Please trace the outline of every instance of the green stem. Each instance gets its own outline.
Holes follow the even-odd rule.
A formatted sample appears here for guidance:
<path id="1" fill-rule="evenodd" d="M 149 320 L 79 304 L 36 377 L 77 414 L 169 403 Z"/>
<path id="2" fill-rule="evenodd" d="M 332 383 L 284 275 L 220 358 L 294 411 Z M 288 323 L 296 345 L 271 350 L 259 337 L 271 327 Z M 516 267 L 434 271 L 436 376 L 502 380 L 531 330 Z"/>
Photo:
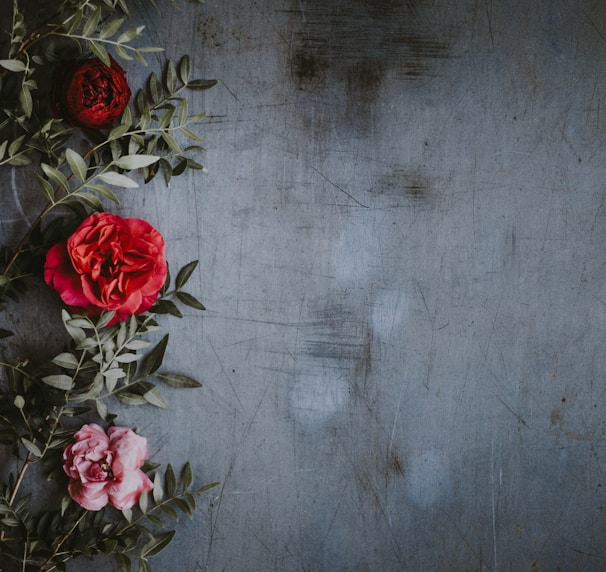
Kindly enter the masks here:
<path id="1" fill-rule="evenodd" d="M 63 536 L 57 545 L 53 553 L 48 558 L 44 564 L 40 567 L 39 572 L 44 572 L 47 566 L 51 565 L 53 560 L 59 553 L 60 549 L 83 519 L 87 514 L 86 510 L 77 520 L 67 533 Z M 46 572 L 49 572 L 57 567 L 56 564 L 51 567 L 47 569 Z"/>
<path id="2" fill-rule="evenodd" d="M 31 457 L 31 453 L 28 451 L 25 461 L 19 472 L 12 491 L 7 503 L 11 508 L 16 499 L 18 491 L 28 468 L 32 464 Z M 5 531 L 0 531 L 0 542 L 3 542 L 5 539 Z"/>

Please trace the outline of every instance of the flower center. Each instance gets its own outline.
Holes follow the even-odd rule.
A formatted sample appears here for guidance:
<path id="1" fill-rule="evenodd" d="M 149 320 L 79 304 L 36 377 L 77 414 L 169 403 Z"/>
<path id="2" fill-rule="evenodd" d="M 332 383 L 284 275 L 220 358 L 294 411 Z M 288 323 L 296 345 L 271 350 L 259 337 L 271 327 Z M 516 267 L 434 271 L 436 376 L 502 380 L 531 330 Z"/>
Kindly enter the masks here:
<path id="1" fill-rule="evenodd" d="M 107 77 L 103 76 L 98 70 L 93 70 L 87 74 L 82 86 L 83 98 L 83 104 L 87 107 L 92 107 L 97 104 L 103 103 L 107 105 L 110 104 L 113 98 L 113 92 L 111 84 Z"/>

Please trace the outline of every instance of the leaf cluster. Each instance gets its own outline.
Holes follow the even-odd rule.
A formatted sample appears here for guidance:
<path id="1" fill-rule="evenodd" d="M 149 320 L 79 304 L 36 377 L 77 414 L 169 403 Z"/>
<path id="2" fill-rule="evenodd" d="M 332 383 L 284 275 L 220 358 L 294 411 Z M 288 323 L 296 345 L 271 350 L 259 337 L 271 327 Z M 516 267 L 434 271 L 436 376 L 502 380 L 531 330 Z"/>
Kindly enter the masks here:
<path id="1" fill-rule="evenodd" d="M 39 364 L 24 360 L 12 364 L 4 363 L 5 378 L 0 386 L 0 444 L 11 448 L 20 468 L 9 476 L 8 482 L 0 484 L 0 552 L 3 570 L 64 570 L 66 561 L 82 556 L 89 557 L 102 553 L 113 555 L 122 570 L 131 570 L 132 562 L 137 561 L 140 570 L 152 570 L 148 561 L 171 541 L 174 531 L 155 532 L 157 528 L 165 528 L 167 518 L 177 520 L 180 512 L 191 517 L 196 507 L 195 496 L 209 488 L 192 489 L 193 477 L 190 465 L 186 463 L 179 480 L 170 464 L 162 475 L 157 470 L 153 477 L 154 487 L 151 495 L 143 494 L 136 510 L 119 513 L 110 508 L 96 513 L 82 510 L 66 497 L 59 508 L 42 512 L 30 508 L 31 495 L 18 496 L 22 478 L 29 466 L 40 463 L 49 479 L 62 484 L 66 479 L 62 467 L 62 452 L 80 426 L 82 418 L 98 416 L 111 424 L 117 416 L 109 410 L 111 403 L 167 407 L 168 403 L 159 385 L 177 388 L 196 388 L 202 386 L 198 381 L 184 374 L 161 370 L 169 337 L 168 333 L 155 343 L 149 340 L 161 330 L 152 313 L 131 317 L 128 321 L 109 326 L 114 314 L 106 311 L 98 320 L 62 311 L 62 321 L 70 340 L 64 351 Z M 180 293 L 198 264 L 194 260 L 178 272 L 172 293 Z M 148 464 L 145 470 L 153 471 L 157 466 Z M 168 279 L 165 290 L 171 287 Z"/>
<path id="2" fill-rule="evenodd" d="M 32 495 L 22 493 L 25 473 L 36 464 L 55 485 L 64 489 L 66 478 L 61 465 L 61 452 L 83 422 L 102 418 L 108 425 L 115 422 L 114 404 L 168 406 L 163 388 L 195 388 L 201 385 L 195 378 L 162 368 L 170 335 L 162 335 L 156 315 L 165 314 L 182 317 L 182 306 L 204 311 L 204 305 L 184 288 L 199 263 L 194 260 L 178 271 L 173 285 L 170 273 L 157 301 L 149 312 L 111 326 L 113 314 L 108 311 L 96 319 L 63 311 L 62 322 L 68 341 L 61 352 L 45 362 L 22 359 L 10 363 L 0 362 L 0 443 L 13 457 L 4 469 L 9 478 L 0 485 L 0 571 L 37 571 L 64 570 L 69 559 L 111 554 L 123 572 L 137 564 L 141 571 L 151 570 L 149 559 L 166 547 L 175 533 L 166 524 L 184 514 L 190 517 L 196 507 L 196 496 L 217 483 L 194 489 L 191 465 L 185 465 L 178 479 L 171 464 L 162 472 L 150 463 L 146 468 L 155 483 L 152 493 L 143 495 L 134 510 L 121 512 L 108 508 L 94 513 L 82 509 L 68 498 L 42 512 L 32 505 Z M 190 57 L 166 62 L 160 74 L 153 72 L 113 127 L 103 132 L 79 130 L 58 119 L 49 119 L 49 71 L 57 61 L 93 54 L 109 65 L 111 56 L 147 65 L 145 55 L 162 49 L 137 45 L 145 27 L 128 25 L 129 0 L 11 0 L 10 18 L 3 20 L 4 35 L 0 39 L 0 167 L 28 167 L 44 199 L 45 206 L 14 249 L 0 245 L 0 312 L 11 301 L 19 302 L 27 292 L 30 279 L 40 277 L 48 248 L 67 238 L 91 211 L 102 211 L 107 203 L 119 203 L 119 194 L 149 182 L 160 173 L 166 185 L 188 170 L 204 170 L 194 157 L 204 149 L 194 127 L 206 114 L 190 110 L 187 96 L 191 91 L 211 88 L 217 82 L 192 78 Z M 0 339 L 12 334 L 0 328 Z M 155 0 L 136 0 L 154 5 Z"/>
<path id="3" fill-rule="evenodd" d="M 47 572 L 54 570 L 66 571 L 66 564 L 73 559 L 83 557 L 90 558 L 102 554 L 113 557 L 122 572 L 130 572 L 136 562 L 140 571 L 152 571 L 150 559 L 166 548 L 176 533 L 170 526 L 171 521 L 178 522 L 182 514 L 191 519 L 197 506 L 197 497 L 214 487 L 219 483 L 210 483 L 201 487 L 193 487 L 194 477 L 190 463 L 185 463 L 178 477 L 170 464 L 162 471 L 157 467 L 150 469 L 154 486 L 151 493 L 144 493 L 135 507 L 120 512 L 110 507 L 94 512 L 84 510 L 66 496 L 57 508 L 40 512 L 33 511 L 31 507 L 31 495 L 25 496 L 15 503 L 9 503 L 13 484 L 0 485 L 0 532 L 2 543 L 2 570 L 6 572 L 28 571 Z"/>

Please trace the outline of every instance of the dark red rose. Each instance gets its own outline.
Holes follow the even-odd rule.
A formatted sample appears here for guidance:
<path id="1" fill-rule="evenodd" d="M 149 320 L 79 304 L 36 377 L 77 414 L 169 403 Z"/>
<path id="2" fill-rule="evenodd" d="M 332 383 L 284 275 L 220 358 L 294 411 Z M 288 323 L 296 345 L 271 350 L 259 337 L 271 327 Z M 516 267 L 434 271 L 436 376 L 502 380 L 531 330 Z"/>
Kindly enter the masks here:
<path id="1" fill-rule="evenodd" d="M 116 311 L 110 325 L 134 315 L 147 311 L 155 301 L 167 277 L 167 265 L 164 255 L 164 241 L 160 233 L 146 221 L 134 218 L 125 218 L 109 213 L 96 213 L 87 217 L 67 241 L 54 245 L 48 252 L 44 268 L 45 281 L 58 292 L 64 302 L 75 311 L 83 311 L 93 318 L 99 317 L 103 310 Z"/>
<path id="2" fill-rule="evenodd" d="M 51 95 L 51 103 L 55 117 L 65 119 L 70 125 L 92 129 L 101 129 L 109 126 L 120 117 L 128 103 L 131 95 L 131 91 L 125 77 L 125 72 L 112 57 L 110 67 L 106 66 L 100 59 L 95 59 L 75 61 L 59 64 L 54 71 Z"/>

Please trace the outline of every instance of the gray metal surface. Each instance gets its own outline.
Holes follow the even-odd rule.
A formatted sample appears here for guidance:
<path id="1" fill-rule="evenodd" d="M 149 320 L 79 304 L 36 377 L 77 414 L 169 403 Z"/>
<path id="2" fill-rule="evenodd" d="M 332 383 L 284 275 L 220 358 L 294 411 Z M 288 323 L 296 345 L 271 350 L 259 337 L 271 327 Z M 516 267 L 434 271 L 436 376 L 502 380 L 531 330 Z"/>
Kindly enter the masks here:
<path id="1" fill-rule="evenodd" d="M 211 116 L 204 129 L 208 151 L 202 159 L 210 172 L 176 178 L 167 191 L 159 181 L 128 198 L 121 212 L 147 218 L 165 234 L 173 268 L 199 257 L 201 267 L 190 288 L 207 304 L 207 312 L 169 321 L 171 368 L 203 379 L 203 390 L 170 394 L 170 410 L 129 410 L 128 419 L 148 436 L 153 457 L 162 462 L 192 461 L 200 481 L 220 480 L 223 485 L 205 497 L 193 521 L 179 524 L 175 543 L 155 560 L 157 570 L 213 571 L 323 571 L 606 570 L 604 392 L 606 307 L 605 196 L 606 4 L 596 0 L 437 0 L 209 1 L 134 13 L 147 24 L 147 43 L 166 45 L 169 58 L 190 53 L 197 76 L 218 79 L 220 85 L 194 99 Z M 132 83 L 147 73 L 128 68 Z M 100 561 L 89 570 L 108 570 Z"/>

